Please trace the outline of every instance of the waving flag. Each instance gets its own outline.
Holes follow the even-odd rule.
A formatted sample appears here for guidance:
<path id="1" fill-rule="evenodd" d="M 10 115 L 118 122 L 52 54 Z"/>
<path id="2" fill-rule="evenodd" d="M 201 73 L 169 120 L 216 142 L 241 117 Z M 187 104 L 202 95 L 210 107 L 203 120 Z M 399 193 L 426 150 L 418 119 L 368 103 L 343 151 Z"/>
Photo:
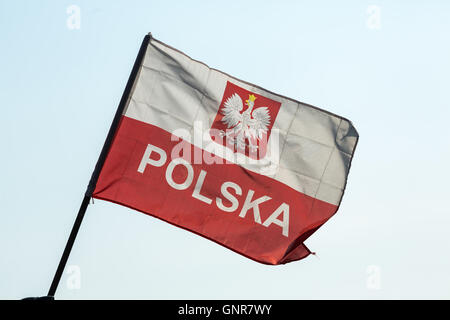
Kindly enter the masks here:
<path id="1" fill-rule="evenodd" d="M 113 133 L 111 145 L 91 191 L 93 197 L 120 204 L 160 219 L 205 237 L 258 262 L 269 264 L 280 264 L 304 258 L 311 253 L 304 244 L 305 240 L 337 211 L 343 195 L 351 162 L 359 135 L 349 120 L 320 109 L 274 93 L 216 70 L 151 37 L 147 37 L 122 106 L 119 124 Z"/>

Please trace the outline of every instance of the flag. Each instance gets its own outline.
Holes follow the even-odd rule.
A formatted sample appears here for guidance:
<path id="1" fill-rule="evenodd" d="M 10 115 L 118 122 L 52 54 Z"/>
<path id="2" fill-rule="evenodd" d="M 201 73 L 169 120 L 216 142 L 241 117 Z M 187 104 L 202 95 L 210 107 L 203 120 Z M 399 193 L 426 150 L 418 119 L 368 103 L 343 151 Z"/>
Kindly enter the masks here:
<path id="1" fill-rule="evenodd" d="M 350 166 L 358 138 L 358 133 L 349 120 L 313 106 L 274 93 L 255 85 L 238 79 L 198 61 L 148 35 L 143 45 L 121 105 L 118 121 L 103 163 L 91 185 L 91 197 L 123 205 L 190 231 L 213 241 L 258 262 L 276 265 L 304 258 L 312 252 L 303 243 L 337 211 L 343 195 Z"/>

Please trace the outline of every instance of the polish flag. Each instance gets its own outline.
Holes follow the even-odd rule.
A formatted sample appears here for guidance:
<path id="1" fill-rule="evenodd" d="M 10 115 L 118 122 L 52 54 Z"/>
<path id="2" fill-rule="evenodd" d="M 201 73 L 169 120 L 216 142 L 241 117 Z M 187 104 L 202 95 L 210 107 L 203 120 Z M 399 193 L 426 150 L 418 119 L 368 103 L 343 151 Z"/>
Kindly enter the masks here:
<path id="1" fill-rule="evenodd" d="M 274 93 L 214 69 L 147 35 L 135 66 L 135 74 L 130 77 L 131 85 L 124 95 L 119 121 L 103 165 L 98 171 L 98 176 L 91 186 L 90 196 L 129 207 L 200 235 L 258 262 L 275 265 L 302 259 L 312 253 L 303 243 L 310 236 L 337 211 L 343 195 L 351 162 L 358 138 L 358 133 L 349 120 L 312 106 Z"/>

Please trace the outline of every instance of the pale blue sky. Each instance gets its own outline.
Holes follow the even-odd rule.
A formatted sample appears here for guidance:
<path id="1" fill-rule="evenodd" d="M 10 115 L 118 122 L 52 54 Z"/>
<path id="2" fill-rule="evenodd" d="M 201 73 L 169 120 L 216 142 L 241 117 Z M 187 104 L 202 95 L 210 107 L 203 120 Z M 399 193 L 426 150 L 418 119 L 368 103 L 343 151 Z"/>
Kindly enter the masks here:
<path id="1" fill-rule="evenodd" d="M 1 1 L 0 6 L 0 97 L 2 114 L 0 120 L 1 157 L 0 212 L 0 298 L 19 298 L 46 294 L 143 37 L 149 30 L 158 39 L 213 67 L 281 94 L 315 105 L 351 119 L 360 133 L 360 140 L 353 163 L 346 192 L 339 212 L 308 240 L 307 245 L 319 255 L 276 268 L 256 263 L 200 237 L 124 207 L 100 201 L 89 207 L 68 263 L 80 267 L 82 287 L 73 290 L 67 285 L 68 275 L 63 276 L 56 297 L 65 299 L 114 298 L 238 299 L 319 298 L 450 298 L 450 211 L 449 207 L 450 155 L 450 41 L 450 3 L 446 1 L 241 1 L 55 1 Z M 81 8 L 81 29 L 70 30 L 66 24 L 70 4 Z M 380 29 L 372 29 L 367 26 L 369 5 L 381 8 Z M 369 265 L 380 271 L 378 288 L 368 286 L 375 275 Z"/>

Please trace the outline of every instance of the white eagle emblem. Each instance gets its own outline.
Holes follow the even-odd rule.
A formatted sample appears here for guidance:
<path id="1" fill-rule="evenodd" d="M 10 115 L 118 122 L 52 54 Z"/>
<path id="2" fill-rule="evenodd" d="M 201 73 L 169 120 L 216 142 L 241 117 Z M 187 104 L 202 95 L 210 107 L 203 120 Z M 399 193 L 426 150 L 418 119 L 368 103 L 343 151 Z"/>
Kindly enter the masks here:
<path id="1" fill-rule="evenodd" d="M 253 94 L 249 95 L 249 99 L 244 102 L 249 107 L 243 112 L 243 104 L 242 100 L 238 94 L 234 93 L 225 101 L 224 106 L 221 112 L 224 116 L 221 121 L 228 127 L 225 133 L 222 129 L 220 132 L 221 136 L 224 136 L 239 149 L 244 149 L 247 145 L 253 152 L 259 147 L 251 141 L 257 141 L 263 139 L 263 134 L 267 132 L 269 127 L 271 118 L 267 107 L 260 107 L 253 109 L 256 98 Z M 248 144 L 246 143 L 246 139 L 248 139 Z"/>

